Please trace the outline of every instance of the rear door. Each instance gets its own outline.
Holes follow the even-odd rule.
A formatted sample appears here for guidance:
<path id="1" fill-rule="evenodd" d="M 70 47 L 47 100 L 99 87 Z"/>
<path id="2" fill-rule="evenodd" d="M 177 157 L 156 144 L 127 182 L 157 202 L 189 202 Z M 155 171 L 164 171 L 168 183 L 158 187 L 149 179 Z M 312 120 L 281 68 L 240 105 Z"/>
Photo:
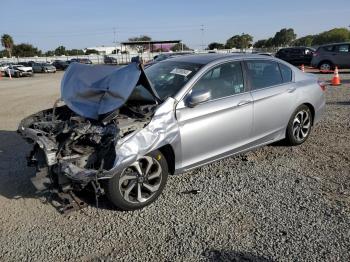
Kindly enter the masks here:
<path id="1" fill-rule="evenodd" d="M 287 124 L 293 110 L 296 92 L 296 87 L 292 80 L 293 80 L 292 70 L 287 66 L 272 60 L 246 60 L 246 67 L 250 88 L 254 103 L 253 108 L 253 121 L 252 142 L 259 144 L 267 142 L 278 138 L 284 135 Z"/>

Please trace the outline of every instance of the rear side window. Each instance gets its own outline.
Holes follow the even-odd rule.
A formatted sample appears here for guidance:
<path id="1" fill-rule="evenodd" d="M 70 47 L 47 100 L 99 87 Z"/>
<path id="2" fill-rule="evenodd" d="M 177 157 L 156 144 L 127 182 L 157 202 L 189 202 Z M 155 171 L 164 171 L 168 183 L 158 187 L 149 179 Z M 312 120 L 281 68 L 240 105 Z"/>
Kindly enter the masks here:
<path id="1" fill-rule="evenodd" d="M 343 44 L 345 45 L 338 45 L 337 48 L 337 52 L 346 53 L 350 52 L 349 51 L 349 45 L 347 44 Z"/>
<path id="2" fill-rule="evenodd" d="M 287 66 L 283 64 L 279 64 L 279 67 L 281 72 L 283 83 L 287 83 L 292 81 L 292 70 Z"/>
<path id="3" fill-rule="evenodd" d="M 303 52 L 303 50 L 301 49 L 291 49 L 291 53 L 294 54 L 298 55 L 296 54 L 302 54 Z"/>
<path id="4" fill-rule="evenodd" d="M 276 85 L 281 84 L 283 83 L 281 73 L 277 62 L 265 60 L 259 60 L 261 61 L 256 60 L 258 61 L 247 61 L 247 65 L 248 71 L 252 86 L 252 89 L 255 90 Z"/>

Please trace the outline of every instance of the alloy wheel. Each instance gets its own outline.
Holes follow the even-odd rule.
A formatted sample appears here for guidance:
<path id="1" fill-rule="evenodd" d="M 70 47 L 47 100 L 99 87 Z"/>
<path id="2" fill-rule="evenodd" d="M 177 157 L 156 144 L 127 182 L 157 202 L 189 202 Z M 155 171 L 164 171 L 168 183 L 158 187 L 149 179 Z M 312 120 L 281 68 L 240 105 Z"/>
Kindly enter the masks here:
<path id="1" fill-rule="evenodd" d="M 331 65 L 327 63 L 323 63 L 320 67 L 320 70 L 325 71 L 330 71 L 331 69 Z"/>
<path id="2" fill-rule="evenodd" d="M 159 189 L 162 181 L 162 169 L 160 163 L 155 159 L 149 156 L 144 156 L 124 170 L 119 180 L 119 190 L 123 197 L 126 201 L 134 204 L 146 202 L 154 196 Z"/>
<path id="3" fill-rule="evenodd" d="M 294 138 L 299 142 L 305 140 L 308 135 L 310 131 L 311 125 L 311 119 L 310 114 L 308 111 L 304 110 L 297 112 L 293 121 L 293 126 L 292 130 Z"/>

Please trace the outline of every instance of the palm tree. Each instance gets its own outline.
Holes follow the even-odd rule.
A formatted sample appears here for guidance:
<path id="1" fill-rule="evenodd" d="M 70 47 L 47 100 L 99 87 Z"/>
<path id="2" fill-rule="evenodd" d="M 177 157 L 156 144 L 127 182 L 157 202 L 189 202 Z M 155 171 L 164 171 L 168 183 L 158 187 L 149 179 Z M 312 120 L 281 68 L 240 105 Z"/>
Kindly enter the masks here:
<path id="1" fill-rule="evenodd" d="M 11 36 L 7 34 L 3 34 L 1 38 L 1 43 L 3 47 L 7 50 L 9 57 L 11 57 L 11 54 L 14 43 L 12 38 Z"/>

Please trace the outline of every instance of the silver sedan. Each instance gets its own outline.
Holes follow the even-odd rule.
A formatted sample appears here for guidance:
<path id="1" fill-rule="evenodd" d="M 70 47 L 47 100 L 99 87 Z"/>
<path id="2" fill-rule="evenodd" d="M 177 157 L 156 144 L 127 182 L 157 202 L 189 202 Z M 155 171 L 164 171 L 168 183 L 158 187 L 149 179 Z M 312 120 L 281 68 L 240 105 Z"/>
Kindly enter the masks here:
<path id="1" fill-rule="evenodd" d="M 320 120 L 325 108 L 324 85 L 313 75 L 304 73 L 295 67 L 276 58 L 258 55 L 233 55 L 207 54 L 181 56 L 165 60 L 145 68 L 136 62 L 122 68 L 92 66 L 73 64 L 66 72 L 61 85 L 62 97 L 66 105 L 38 113 L 23 120 L 20 125 L 19 132 L 39 145 L 35 147 L 31 155 L 31 164 L 40 164 L 37 168 L 40 172 L 35 184 L 46 184 L 41 181 L 45 175 L 50 177 L 45 181 L 55 181 L 58 191 L 68 192 L 83 189 L 91 183 L 97 196 L 104 193 L 119 208 L 125 210 L 133 210 L 147 206 L 159 196 L 164 188 L 169 174 L 178 174 L 229 156 L 248 151 L 281 140 L 292 146 L 303 144 L 310 134 L 312 127 Z M 47 174 L 43 174 L 43 165 Z"/>
<path id="2" fill-rule="evenodd" d="M 318 81 L 314 75 L 303 73 L 297 68 L 276 58 L 256 55 L 229 55 L 209 54 L 207 55 L 193 55 L 175 58 L 161 62 L 150 67 L 145 70 L 150 81 L 162 100 L 169 101 L 169 111 L 174 117 L 177 135 L 168 144 L 162 143 L 160 148 L 153 147 L 151 152 L 140 158 L 128 168 L 111 179 L 107 191 L 111 200 L 118 206 L 128 210 L 143 207 L 151 202 L 159 195 L 165 184 L 168 173 L 175 174 L 184 172 L 226 157 L 241 153 L 281 140 L 292 146 L 299 145 L 306 141 L 311 131 L 312 126 L 320 120 L 325 108 L 324 85 Z M 161 129 L 165 132 L 171 132 L 170 123 L 166 123 Z M 136 176 L 131 176 L 126 173 L 136 169 Z"/>

